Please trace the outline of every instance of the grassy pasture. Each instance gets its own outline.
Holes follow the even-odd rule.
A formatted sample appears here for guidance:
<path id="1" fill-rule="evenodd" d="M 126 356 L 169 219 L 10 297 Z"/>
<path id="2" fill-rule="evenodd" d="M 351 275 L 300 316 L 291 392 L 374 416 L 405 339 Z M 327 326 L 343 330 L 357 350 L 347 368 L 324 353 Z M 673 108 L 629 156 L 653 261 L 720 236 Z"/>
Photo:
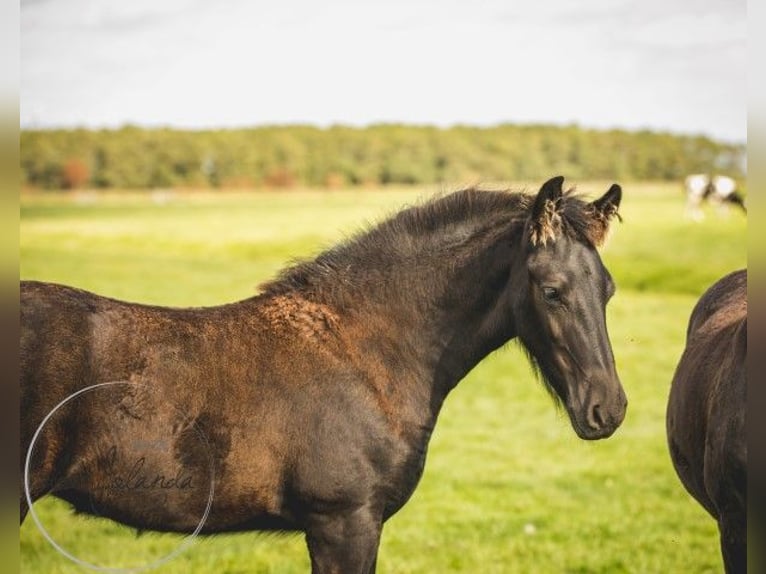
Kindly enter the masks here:
<path id="1" fill-rule="evenodd" d="M 677 185 L 639 183 L 624 185 L 622 219 L 602 255 L 619 288 L 608 309 L 608 323 L 619 371 L 630 402 L 626 421 L 611 439 L 592 443 L 579 440 L 532 375 L 520 350 L 513 343 L 483 361 L 449 397 L 433 436 L 424 477 L 410 502 L 385 525 L 377 571 L 385 573 L 459 572 L 538 573 L 698 573 L 722 571 L 715 524 L 684 491 L 671 466 L 665 442 L 664 413 L 670 379 L 681 352 L 688 316 L 699 294 L 723 273 L 746 265 L 746 223 L 740 212 L 721 217 L 710 209 L 704 222 L 696 224 L 683 219 L 683 198 Z M 219 304 L 248 296 L 291 259 L 309 256 L 404 205 L 429 195 L 433 190 L 177 194 L 152 198 L 146 194 L 25 195 L 21 198 L 20 277 L 62 282 L 127 300 L 178 306 Z M 137 566 L 161 557 L 181 544 L 182 537 L 135 532 L 107 521 L 72 516 L 66 505 L 49 498 L 35 504 L 42 522 L 60 545 L 81 559 L 105 567 Z M 307 572 L 310 566 L 302 537 L 250 533 L 194 539 L 186 551 L 156 569 L 161 572 Z M 83 569 L 58 554 L 40 534 L 30 516 L 21 529 L 21 572 L 76 573 Z M 580 190 L 593 197 L 607 189 L 604 184 L 580 184 Z"/>

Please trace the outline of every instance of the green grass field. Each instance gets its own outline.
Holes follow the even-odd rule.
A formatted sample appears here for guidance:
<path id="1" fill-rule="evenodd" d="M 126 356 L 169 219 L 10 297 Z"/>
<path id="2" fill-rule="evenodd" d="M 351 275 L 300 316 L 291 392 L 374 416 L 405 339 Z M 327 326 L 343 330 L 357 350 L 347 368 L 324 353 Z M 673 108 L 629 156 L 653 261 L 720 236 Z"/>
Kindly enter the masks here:
<path id="1" fill-rule="evenodd" d="M 715 524 L 683 489 L 671 465 L 665 442 L 664 414 L 669 384 L 682 348 L 689 313 L 701 292 L 719 276 L 747 264 L 745 217 L 735 211 L 723 218 L 710 209 L 704 222 L 694 224 L 683 218 L 683 198 L 677 185 L 625 184 L 621 225 L 617 225 L 602 255 L 619 288 L 608 309 L 608 322 L 617 364 L 630 404 L 625 422 L 612 438 L 591 443 L 577 439 L 564 413 L 556 411 L 515 343 L 487 358 L 461 383 L 447 401 L 432 440 L 424 477 L 410 502 L 385 527 L 377 566 L 382 573 L 478 572 L 517 573 L 698 573 L 722 571 Z M 310 256 L 363 226 L 438 190 L 177 194 L 153 201 L 148 194 L 60 195 L 30 194 L 21 198 L 20 277 L 66 283 L 123 299 L 176 306 L 217 304 L 244 298 L 293 258 Z M 160 558 L 184 542 L 182 537 L 135 532 L 107 521 L 72 516 L 65 504 L 45 498 L 34 505 L 44 525 L 63 548 L 85 561 L 104 567 L 138 566 Z M 310 570 L 302 537 L 251 533 L 194 539 L 185 551 L 156 569 L 161 572 L 290 573 Z M 80 572 L 82 568 L 55 551 L 29 517 L 21 529 L 21 572 Z M 606 185 L 581 184 L 579 190 L 593 197 L 606 189 Z"/>

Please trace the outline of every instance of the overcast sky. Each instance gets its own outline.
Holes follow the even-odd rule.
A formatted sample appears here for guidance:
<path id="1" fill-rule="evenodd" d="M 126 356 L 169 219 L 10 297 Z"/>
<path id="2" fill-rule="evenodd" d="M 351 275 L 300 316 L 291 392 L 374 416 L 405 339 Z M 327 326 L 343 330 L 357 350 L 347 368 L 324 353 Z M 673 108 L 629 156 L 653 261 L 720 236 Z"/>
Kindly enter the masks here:
<path id="1" fill-rule="evenodd" d="M 271 0 L 21 0 L 20 118 L 22 127 L 78 126 L 111 127 L 127 123 L 199 128 L 291 123 L 368 125 L 379 121 L 425 124 L 570 123 L 597 128 L 650 129 L 709 136 L 726 141 L 745 142 L 747 135 L 747 0 L 489 0 Z"/>

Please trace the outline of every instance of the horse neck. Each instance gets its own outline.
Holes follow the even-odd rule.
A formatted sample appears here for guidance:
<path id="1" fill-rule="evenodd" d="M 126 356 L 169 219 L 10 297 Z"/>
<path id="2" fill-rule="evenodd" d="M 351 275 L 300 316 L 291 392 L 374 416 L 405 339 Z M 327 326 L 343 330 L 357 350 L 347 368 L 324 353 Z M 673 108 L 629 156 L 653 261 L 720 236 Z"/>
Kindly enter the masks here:
<path id="1" fill-rule="evenodd" d="M 440 337 L 443 344 L 438 353 L 438 360 L 434 370 L 435 390 L 445 396 L 471 370 L 486 356 L 515 336 L 516 332 L 509 292 L 506 288 L 509 282 L 513 259 L 510 239 L 505 234 L 478 257 L 474 258 L 452 274 L 440 306 L 442 313 L 434 324 L 437 330 L 435 336 Z"/>
<path id="2" fill-rule="evenodd" d="M 382 274 L 371 273 L 364 298 L 365 306 L 359 315 L 368 330 L 368 336 L 376 340 L 374 347 L 386 348 L 391 356 L 389 363 L 395 364 L 405 373 L 415 373 L 419 384 L 426 387 L 420 394 L 427 395 L 432 412 L 436 415 L 446 395 L 475 365 L 491 352 L 516 335 L 507 286 L 513 259 L 512 232 L 506 222 L 480 230 L 463 242 L 455 242 L 438 255 L 410 259 Z"/>

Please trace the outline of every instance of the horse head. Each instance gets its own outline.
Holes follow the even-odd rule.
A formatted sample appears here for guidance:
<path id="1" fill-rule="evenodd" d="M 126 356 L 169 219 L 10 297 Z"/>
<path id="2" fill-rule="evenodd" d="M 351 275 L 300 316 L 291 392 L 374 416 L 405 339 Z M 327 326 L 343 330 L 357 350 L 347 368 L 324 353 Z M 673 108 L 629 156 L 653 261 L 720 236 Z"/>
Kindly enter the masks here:
<path id="1" fill-rule="evenodd" d="M 596 248 L 602 244 L 608 232 L 610 221 L 617 213 L 621 197 L 621 187 L 615 183 L 600 199 L 588 203 L 562 189 L 563 177 L 555 177 L 544 184 L 531 205 L 524 228 L 526 240 L 521 242 L 523 264 L 515 267 L 513 308 L 520 340 L 554 398 L 565 406 L 574 430 L 583 440 L 609 437 L 622 422 L 628 402 L 616 370 L 614 357 L 607 331 L 605 313 L 607 303 L 615 291 L 615 285 Z"/>

